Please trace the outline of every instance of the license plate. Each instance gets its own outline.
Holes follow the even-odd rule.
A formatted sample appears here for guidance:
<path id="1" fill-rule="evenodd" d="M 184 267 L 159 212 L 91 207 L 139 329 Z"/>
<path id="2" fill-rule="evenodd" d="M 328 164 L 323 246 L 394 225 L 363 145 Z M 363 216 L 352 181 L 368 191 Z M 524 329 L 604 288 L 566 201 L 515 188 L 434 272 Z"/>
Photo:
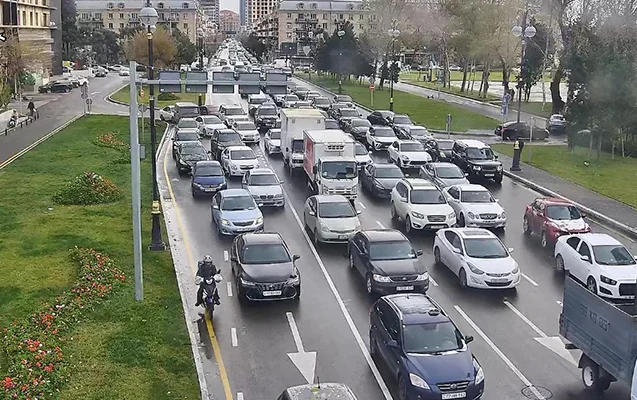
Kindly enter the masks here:
<path id="1" fill-rule="evenodd" d="M 460 392 L 456 393 L 444 393 L 441 398 L 444 400 L 451 399 L 455 399 L 466 398 L 466 392 Z"/>
<path id="2" fill-rule="evenodd" d="M 484 174 L 485 177 L 492 177 L 495 175 L 493 174 Z"/>
<path id="3" fill-rule="evenodd" d="M 506 282 L 510 280 L 509 278 L 493 278 L 492 277 L 491 282 L 498 282 L 496 283 Z"/>
<path id="4" fill-rule="evenodd" d="M 414 286 L 399 286 L 395 289 L 398 291 L 409 291 L 414 290 Z"/>
<path id="5" fill-rule="evenodd" d="M 216 191 L 217 188 L 205 188 L 204 191 L 207 192 L 211 192 Z"/>
<path id="6" fill-rule="evenodd" d="M 430 225 L 431 229 L 443 229 L 447 227 L 446 225 Z"/>
<path id="7" fill-rule="evenodd" d="M 338 239 L 341 240 L 345 240 L 349 237 L 346 235 L 338 235 Z"/>
<path id="8" fill-rule="evenodd" d="M 262 292 L 263 296 L 269 297 L 272 296 L 280 296 L 282 293 L 282 291 L 278 290 L 276 291 L 264 291 Z"/>

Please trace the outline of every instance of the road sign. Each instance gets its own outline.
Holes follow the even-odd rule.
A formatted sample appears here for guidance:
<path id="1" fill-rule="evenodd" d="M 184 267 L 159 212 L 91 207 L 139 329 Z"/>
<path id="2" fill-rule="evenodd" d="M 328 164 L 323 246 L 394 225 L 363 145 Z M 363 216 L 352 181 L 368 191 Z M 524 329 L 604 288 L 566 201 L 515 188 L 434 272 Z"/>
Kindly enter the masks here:
<path id="1" fill-rule="evenodd" d="M 447 114 L 446 119 L 446 123 L 449 124 L 452 122 L 452 116 L 451 114 Z"/>
<path id="2" fill-rule="evenodd" d="M 303 46 L 303 51 L 306 56 L 310 56 L 309 55 L 311 51 L 311 47 L 306 45 L 307 46 Z"/>
<path id="3" fill-rule="evenodd" d="M 85 100 L 86 99 L 88 98 L 88 94 L 86 93 L 81 93 L 81 98 Z"/>
<path id="4" fill-rule="evenodd" d="M 373 83 L 369 85 L 369 89 L 370 91 L 374 91 L 375 89 L 375 87 Z"/>
<path id="5" fill-rule="evenodd" d="M 89 98 L 86 99 L 86 104 L 91 105 L 93 102 L 93 100 Z"/>
<path id="6" fill-rule="evenodd" d="M 142 87 L 141 89 L 140 87 L 139 96 L 143 98 L 144 96 L 144 91 Z"/>
<path id="7" fill-rule="evenodd" d="M 147 108 L 146 104 L 140 104 L 139 107 L 138 106 L 140 112 L 143 113 L 147 110 Z"/>

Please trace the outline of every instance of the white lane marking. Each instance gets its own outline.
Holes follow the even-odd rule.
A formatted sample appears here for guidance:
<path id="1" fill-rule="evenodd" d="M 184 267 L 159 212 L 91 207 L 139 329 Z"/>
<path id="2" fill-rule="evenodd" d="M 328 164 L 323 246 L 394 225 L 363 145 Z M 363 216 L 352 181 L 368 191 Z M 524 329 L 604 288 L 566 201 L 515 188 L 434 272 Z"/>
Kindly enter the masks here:
<path id="1" fill-rule="evenodd" d="M 495 344 L 475 323 L 458 305 L 453 305 L 456 310 L 476 332 L 492 349 L 511 370 L 531 391 L 539 400 L 547 400 L 532 384 L 526 377 L 511 361 Z"/>
<path id="2" fill-rule="evenodd" d="M 244 400 L 244 396 L 242 392 L 237 392 L 237 400 Z"/>
<path id="3" fill-rule="evenodd" d="M 226 263 L 229 259 L 229 257 L 227 249 L 226 251 L 225 249 L 223 253 L 224 260 Z"/>
<path id="4" fill-rule="evenodd" d="M 227 293 L 228 297 L 232 297 L 233 295 L 233 290 L 231 281 L 226 283 L 227 287 Z"/>
<path id="5" fill-rule="evenodd" d="M 376 222 L 378 226 L 382 229 L 385 229 L 385 227 L 381 222 L 377 220 Z"/>
<path id="6" fill-rule="evenodd" d="M 439 285 L 434 279 L 431 275 L 429 275 L 429 279 L 431 284 L 436 287 L 440 286 Z"/>
<path id="7" fill-rule="evenodd" d="M 549 337 L 543 331 L 532 322 L 520 311 L 512 305 L 509 301 L 503 299 L 503 303 L 520 318 L 540 336 L 546 338 L 544 337 Z"/>
<path id="8" fill-rule="evenodd" d="M 237 347 L 238 345 L 238 341 L 236 328 L 232 327 L 234 328 L 231 328 L 231 339 L 232 347 Z"/>
<path id="9" fill-rule="evenodd" d="M 534 280 L 524 273 L 521 273 L 522 277 L 526 279 L 528 282 L 537 287 L 540 285 L 536 282 Z"/>
<path id="10" fill-rule="evenodd" d="M 362 202 L 358 202 L 359 205 L 362 209 L 366 209 L 366 207 Z"/>
<path id="11" fill-rule="evenodd" d="M 292 312 L 286 312 L 286 316 L 291 330 L 296 347 L 298 352 L 304 352 L 304 349 L 300 335 L 300 333 Z"/>
<path id="12" fill-rule="evenodd" d="M 556 301 L 559 306 L 562 307 L 563 307 L 563 305 L 562 301 L 556 300 L 558 301 Z"/>

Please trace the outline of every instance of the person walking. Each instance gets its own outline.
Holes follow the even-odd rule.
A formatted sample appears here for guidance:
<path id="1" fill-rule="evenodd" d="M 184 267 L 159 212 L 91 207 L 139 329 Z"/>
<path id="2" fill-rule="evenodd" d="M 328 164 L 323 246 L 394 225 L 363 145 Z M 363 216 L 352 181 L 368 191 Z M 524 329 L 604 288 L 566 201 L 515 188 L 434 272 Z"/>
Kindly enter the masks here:
<path id="1" fill-rule="evenodd" d="M 35 106 L 34 102 L 30 99 L 27 107 L 29 111 L 29 114 L 32 119 L 34 118 L 35 110 Z"/>

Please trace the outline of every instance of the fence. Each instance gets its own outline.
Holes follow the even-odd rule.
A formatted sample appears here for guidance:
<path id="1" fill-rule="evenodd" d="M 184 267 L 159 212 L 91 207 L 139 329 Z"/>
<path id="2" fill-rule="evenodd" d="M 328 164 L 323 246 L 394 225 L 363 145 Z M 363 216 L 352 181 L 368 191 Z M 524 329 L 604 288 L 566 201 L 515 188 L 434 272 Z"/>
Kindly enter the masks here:
<path id="1" fill-rule="evenodd" d="M 5 130 L 0 131 L 0 134 L 7 136 L 9 132 L 13 131 L 28 125 L 34 122 L 38 119 L 39 119 L 39 112 L 38 110 L 34 110 L 34 112 L 33 116 L 28 116 L 25 118 L 16 123 L 16 125 L 10 128 L 8 126 L 3 129 Z"/>

